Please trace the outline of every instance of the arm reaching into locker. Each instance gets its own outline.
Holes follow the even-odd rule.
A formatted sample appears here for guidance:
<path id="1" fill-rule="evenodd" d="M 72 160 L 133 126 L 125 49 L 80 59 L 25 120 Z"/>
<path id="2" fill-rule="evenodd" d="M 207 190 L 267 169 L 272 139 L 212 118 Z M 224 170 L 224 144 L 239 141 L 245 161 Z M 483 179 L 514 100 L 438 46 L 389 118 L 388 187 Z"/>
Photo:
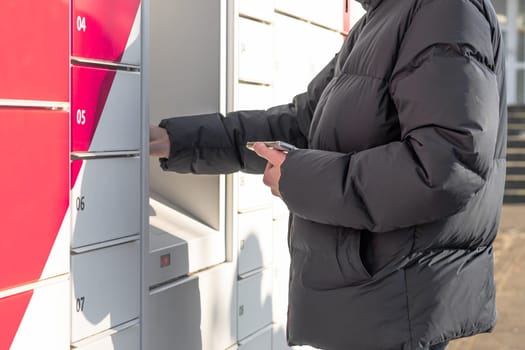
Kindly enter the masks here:
<path id="1" fill-rule="evenodd" d="M 150 155 L 161 158 L 169 158 L 170 144 L 169 137 L 166 129 L 152 125 L 150 128 L 150 141 L 149 145 L 150 149 Z"/>
<path id="2" fill-rule="evenodd" d="M 165 170 L 175 171 L 180 173 L 213 174 L 232 173 L 240 170 L 250 173 L 263 173 L 266 161 L 245 147 L 247 141 L 270 140 L 282 140 L 293 144 L 301 148 L 307 148 L 307 137 L 313 113 L 323 90 L 333 77 L 337 55 L 331 61 L 310 83 L 306 92 L 295 97 L 292 103 L 271 108 L 267 110 L 238 111 L 230 113 L 225 117 L 218 113 L 205 115 L 187 116 L 164 119 L 160 124 L 160 128 L 150 127 L 150 155 L 160 157 L 161 167 Z M 166 153 L 166 136 L 159 128 L 165 129 L 169 138 L 169 149 Z"/>

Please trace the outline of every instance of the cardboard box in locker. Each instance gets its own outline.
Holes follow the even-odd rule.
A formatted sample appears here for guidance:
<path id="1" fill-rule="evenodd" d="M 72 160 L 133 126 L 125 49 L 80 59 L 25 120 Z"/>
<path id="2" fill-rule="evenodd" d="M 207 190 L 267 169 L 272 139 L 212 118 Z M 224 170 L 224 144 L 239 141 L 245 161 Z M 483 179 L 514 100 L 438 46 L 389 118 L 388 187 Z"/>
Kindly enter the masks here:
<path id="1" fill-rule="evenodd" d="M 73 255 L 71 259 L 72 263 L 71 334 L 73 343 L 139 317 L 140 309 L 140 249 L 138 240 L 128 243 L 96 250 L 80 254 Z"/>
<path id="2" fill-rule="evenodd" d="M 273 59 L 272 26 L 240 17 L 238 26 L 239 34 L 239 79 L 250 82 L 272 83 L 273 69 Z"/>
<path id="3" fill-rule="evenodd" d="M 79 66 L 72 66 L 71 119 L 71 148 L 73 152 L 96 152 L 130 150 L 138 150 L 141 146 L 141 130 L 140 73 Z"/>
<path id="4" fill-rule="evenodd" d="M 11 99 L 67 102 L 69 98 L 69 43 L 68 36 L 69 10 L 67 1 L 47 0 L 16 0 L 16 1 L 0 1 L 0 34 L 0 46 L 3 50 L 0 56 L 0 99 Z"/>
<path id="5" fill-rule="evenodd" d="M 272 323 L 272 269 L 267 269 L 247 278 L 238 281 L 238 335 L 239 339 L 243 339 L 269 325 Z"/>
<path id="6" fill-rule="evenodd" d="M 165 202 L 150 198 L 149 235 L 149 253 L 144 259 L 145 272 L 144 281 L 149 286 L 158 285 L 210 267 L 224 262 L 226 258 L 225 236 L 223 232 L 215 230 L 204 224 L 172 208 Z"/>
<path id="7" fill-rule="evenodd" d="M 273 259 L 272 244 L 272 209 L 268 209 L 238 214 L 238 237 L 239 241 L 238 272 L 241 276 L 251 271 L 270 265 Z"/>
<path id="8" fill-rule="evenodd" d="M 69 217 L 68 213 L 69 197 L 69 149 L 68 142 L 69 125 L 67 112 L 32 109 L 18 109 L 0 108 L 0 150 L 2 150 L 0 193 L 0 210 L 2 217 L 2 235 L 0 247 L 0 266 L 5 267 L 0 274 L 0 290 L 69 272 L 68 256 L 69 236 Z"/>
<path id="9" fill-rule="evenodd" d="M 0 299 L 0 323 L 2 327 L 2 332 L 0 338 L 0 349 L 20 350 L 37 349 L 53 349 L 62 350 L 69 349 L 69 335 L 67 331 L 69 327 L 69 305 L 67 301 L 69 294 L 69 281 L 64 279 L 52 281 L 31 290 L 5 297 Z"/>
<path id="10" fill-rule="evenodd" d="M 140 192 L 140 159 L 136 157 L 125 157 L 121 158 L 109 158 L 82 160 L 74 160 L 71 167 L 72 175 L 71 207 L 72 213 L 72 233 L 71 246 L 75 248 L 111 240 L 140 233 L 140 215 L 141 211 Z"/>
<path id="11" fill-rule="evenodd" d="M 78 350 L 140 350 L 140 324 L 137 324 L 121 330 L 109 331 L 107 336 L 101 337 L 95 336 L 94 339 L 88 338 L 80 342 L 73 345 L 73 349 Z"/>
<path id="12" fill-rule="evenodd" d="M 274 7 L 273 0 L 239 0 L 239 14 L 244 15 L 265 21 L 271 22 L 273 17 Z"/>
<path id="13" fill-rule="evenodd" d="M 71 20 L 72 40 L 72 56 L 87 59 L 93 59 L 135 65 L 140 65 L 141 50 L 140 21 L 141 17 L 140 0 L 72 0 L 72 16 Z"/>

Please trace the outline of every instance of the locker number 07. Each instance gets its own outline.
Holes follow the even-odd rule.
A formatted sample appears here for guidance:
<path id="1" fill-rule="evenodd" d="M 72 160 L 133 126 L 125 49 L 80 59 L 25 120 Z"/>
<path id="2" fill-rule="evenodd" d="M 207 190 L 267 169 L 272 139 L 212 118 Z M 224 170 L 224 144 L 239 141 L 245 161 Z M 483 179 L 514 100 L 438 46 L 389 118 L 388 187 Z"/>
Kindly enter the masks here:
<path id="1" fill-rule="evenodd" d="M 78 109 L 76 112 L 76 120 L 77 124 L 81 125 L 85 125 L 86 121 L 86 110 L 82 109 Z"/>
<path id="2" fill-rule="evenodd" d="M 86 18 L 81 16 L 77 16 L 76 23 L 77 31 L 81 31 L 86 32 L 87 27 L 86 24 Z"/>

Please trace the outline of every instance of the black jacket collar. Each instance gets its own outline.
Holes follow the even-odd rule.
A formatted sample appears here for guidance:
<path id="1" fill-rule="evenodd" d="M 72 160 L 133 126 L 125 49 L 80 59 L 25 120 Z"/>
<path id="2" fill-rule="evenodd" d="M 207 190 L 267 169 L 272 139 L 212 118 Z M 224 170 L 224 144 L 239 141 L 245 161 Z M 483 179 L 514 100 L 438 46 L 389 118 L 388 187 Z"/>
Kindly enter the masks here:
<path id="1" fill-rule="evenodd" d="M 382 0 L 356 0 L 361 3 L 364 9 L 367 11 L 374 9 Z"/>

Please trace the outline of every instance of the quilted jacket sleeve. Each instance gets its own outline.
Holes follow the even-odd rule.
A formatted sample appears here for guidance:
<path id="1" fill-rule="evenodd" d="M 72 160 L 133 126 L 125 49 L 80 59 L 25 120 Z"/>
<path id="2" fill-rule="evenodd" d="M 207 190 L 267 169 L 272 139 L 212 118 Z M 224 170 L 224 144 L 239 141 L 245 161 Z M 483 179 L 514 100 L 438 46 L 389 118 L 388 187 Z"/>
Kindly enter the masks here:
<path id="1" fill-rule="evenodd" d="M 184 173 L 209 174 L 230 173 L 240 170 L 251 173 L 262 173 L 267 162 L 245 147 L 246 141 L 279 140 L 288 142 L 302 148 L 307 147 L 307 137 L 313 112 L 324 88 L 333 77 L 337 58 L 337 54 L 322 71 L 311 81 L 306 92 L 296 96 L 290 104 L 278 106 L 265 110 L 239 111 L 230 113 L 225 117 L 219 114 L 202 115 L 172 118 L 163 120 L 159 125 L 166 129 L 170 138 L 171 149 L 169 159 L 161 159 L 161 167 L 165 170 L 169 170 Z"/>
<path id="2" fill-rule="evenodd" d="M 284 200 L 292 212 L 311 221 L 381 232 L 434 221 L 458 213 L 475 193 L 483 187 L 493 164 L 499 119 L 499 97 L 492 42 L 492 28 L 481 12 L 467 1 L 430 1 L 417 11 L 403 40 L 391 83 L 390 93 L 397 109 L 401 132 L 401 140 L 352 154 L 346 154 L 313 150 L 301 150 L 290 152 L 282 166 L 280 189 Z M 439 22 L 447 17 L 446 27 Z"/>

